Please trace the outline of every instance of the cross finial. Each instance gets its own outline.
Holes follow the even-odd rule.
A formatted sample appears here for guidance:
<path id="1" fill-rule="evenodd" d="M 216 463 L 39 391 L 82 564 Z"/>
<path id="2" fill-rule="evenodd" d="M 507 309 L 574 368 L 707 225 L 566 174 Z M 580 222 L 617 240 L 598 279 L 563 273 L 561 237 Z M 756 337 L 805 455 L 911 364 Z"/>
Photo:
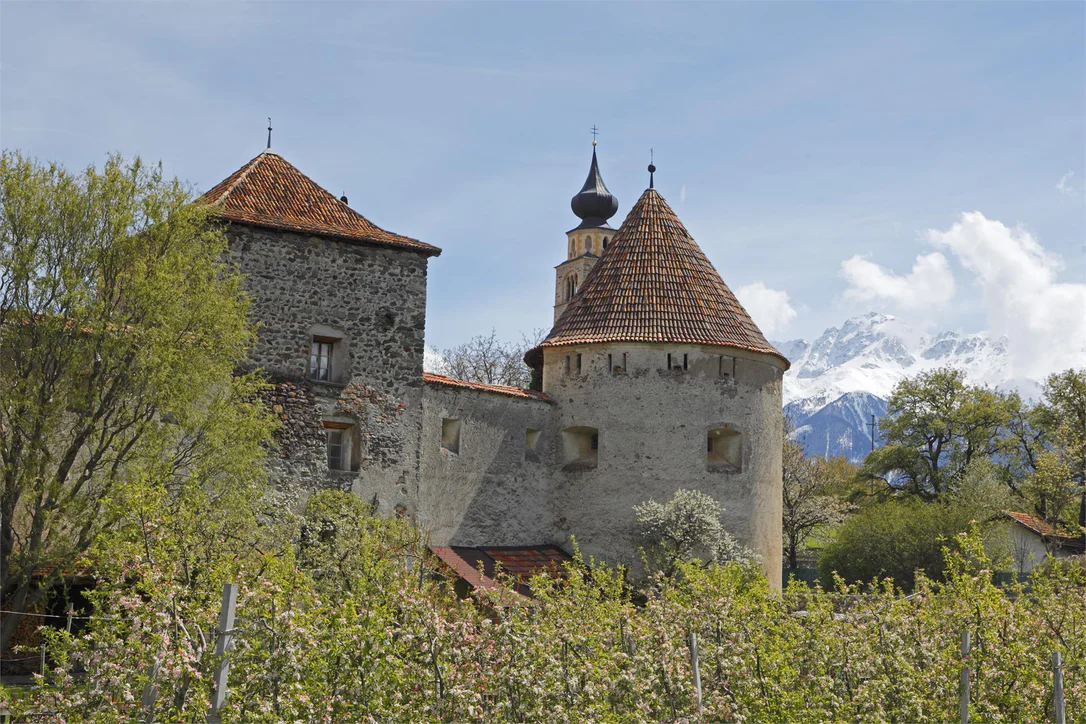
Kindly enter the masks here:
<path id="1" fill-rule="evenodd" d="M 268 121 L 269 125 L 267 129 L 268 131 L 267 145 L 267 149 L 271 149 L 271 138 L 272 128 L 271 119 L 272 118 L 268 117 Z"/>
<path id="2" fill-rule="evenodd" d="M 650 148 L 650 163 L 648 167 L 648 170 L 650 174 L 650 183 L 649 187 L 650 189 L 654 188 L 654 173 L 656 168 L 653 162 L 654 160 L 654 149 Z"/>
<path id="3" fill-rule="evenodd" d="M 597 144 L 596 138 L 598 135 L 598 130 L 595 124 L 594 124 L 591 130 L 591 133 L 593 137 L 592 146 L 596 146 Z"/>

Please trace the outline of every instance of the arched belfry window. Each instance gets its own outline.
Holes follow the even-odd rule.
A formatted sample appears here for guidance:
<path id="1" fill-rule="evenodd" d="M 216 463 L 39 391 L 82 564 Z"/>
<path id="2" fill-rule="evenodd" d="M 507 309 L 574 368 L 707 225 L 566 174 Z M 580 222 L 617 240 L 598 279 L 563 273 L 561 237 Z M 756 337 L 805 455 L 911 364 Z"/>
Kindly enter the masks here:
<path id="1" fill-rule="evenodd" d="M 571 300 L 578 290 L 578 278 L 575 274 L 568 277 L 566 281 L 566 299 L 567 301 Z"/>
<path id="2" fill-rule="evenodd" d="M 602 243 L 602 247 L 605 251 L 608 247 L 608 237 L 603 237 Z"/>

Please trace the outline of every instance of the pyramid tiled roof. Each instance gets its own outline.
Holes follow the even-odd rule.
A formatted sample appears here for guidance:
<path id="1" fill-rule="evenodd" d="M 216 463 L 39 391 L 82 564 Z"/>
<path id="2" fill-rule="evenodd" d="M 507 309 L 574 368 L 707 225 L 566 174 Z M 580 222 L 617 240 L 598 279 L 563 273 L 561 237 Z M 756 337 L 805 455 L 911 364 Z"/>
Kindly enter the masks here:
<path id="1" fill-rule="evenodd" d="M 216 215 L 232 222 L 339 238 L 345 240 L 411 249 L 435 256 L 442 252 L 439 248 L 417 240 L 381 229 L 320 186 L 275 152 L 267 149 L 203 195 L 202 201 L 217 206 Z"/>
<path id="2" fill-rule="evenodd" d="M 642 194 L 571 302 L 544 341 L 544 346 L 625 341 L 720 345 L 773 355 L 787 361 L 764 336 L 665 200 L 652 187 Z"/>

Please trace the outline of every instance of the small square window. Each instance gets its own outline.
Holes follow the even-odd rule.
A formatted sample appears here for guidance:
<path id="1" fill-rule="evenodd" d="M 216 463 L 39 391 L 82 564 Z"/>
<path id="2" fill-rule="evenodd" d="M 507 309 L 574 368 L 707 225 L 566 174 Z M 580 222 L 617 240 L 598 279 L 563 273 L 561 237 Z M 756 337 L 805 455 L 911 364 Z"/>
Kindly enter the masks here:
<path id="1" fill-rule="evenodd" d="M 525 440 L 525 446 L 526 450 L 533 451 L 537 450 L 541 433 L 539 429 L 528 428 L 526 431 Z"/>

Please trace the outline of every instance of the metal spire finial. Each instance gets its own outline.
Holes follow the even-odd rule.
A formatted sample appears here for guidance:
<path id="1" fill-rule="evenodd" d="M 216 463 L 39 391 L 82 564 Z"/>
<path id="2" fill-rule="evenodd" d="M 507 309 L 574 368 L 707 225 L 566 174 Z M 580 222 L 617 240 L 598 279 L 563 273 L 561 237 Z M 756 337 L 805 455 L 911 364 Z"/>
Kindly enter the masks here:
<path id="1" fill-rule="evenodd" d="M 269 125 L 267 129 L 268 130 L 267 147 L 270 151 L 271 145 L 271 138 L 272 128 L 271 119 L 272 118 L 268 117 L 268 121 Z"/>
<path id="2" fill-rule="evenodd" d="M 593 138 L 592 145 L 594 148 L 597 144 L 596 138 L 598 134 L 598 130 L 595 124 L 594 124 L 591 130 Z"/>
<path id="3" fill-rule="evenodd" d="M 653 175 L 656 169 L 656 168 L 653 162 L 654 158 L 654 149 L 650 148 L 650 163 L 648 167 L 648 170 L 650 174 L 650 183 L 649 187 L 650 189 L 654 188 L 654 177 Z"/>

